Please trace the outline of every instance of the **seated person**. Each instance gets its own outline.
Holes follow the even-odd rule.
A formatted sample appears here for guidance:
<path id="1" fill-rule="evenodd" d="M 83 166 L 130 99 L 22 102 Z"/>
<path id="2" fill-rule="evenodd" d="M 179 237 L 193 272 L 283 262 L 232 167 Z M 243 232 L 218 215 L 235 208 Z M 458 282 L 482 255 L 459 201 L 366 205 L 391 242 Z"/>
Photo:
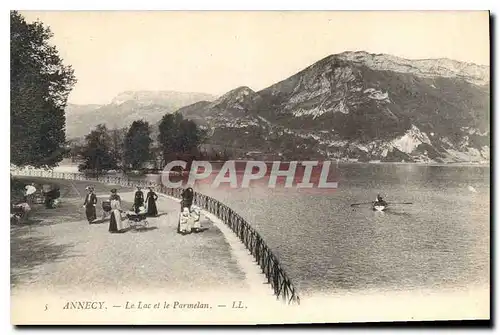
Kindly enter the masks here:
<path id="1" fill-rule="evenodd" d="M 387 206 L 387 202 L 383 200 L 383 199 L 380 195 L 379 193 L 376 198 L 376 201 L 374 202 L 374 206 Z"/>
<path id="2" fill-rule="evenodd" d="M 59 187 L 51 187 L 48 184 L 49 188 L 48 186 L 44 191 L 45 200 L 45 204 L 46 208 L 52 208 L 56 207 L 59 202 L 58 200 L 60 196 L 60 191 Z"/>
<path id="3" fill-rule="evenodd" d="M 11 220 L 13 220 L 17 223 L 21 222 L 27 218 L 28 214 L 31 210 L 31 208 L 26 200 L 25 200 L 20 203 L 13 205 L 12 204 L 11 213 Z"/>

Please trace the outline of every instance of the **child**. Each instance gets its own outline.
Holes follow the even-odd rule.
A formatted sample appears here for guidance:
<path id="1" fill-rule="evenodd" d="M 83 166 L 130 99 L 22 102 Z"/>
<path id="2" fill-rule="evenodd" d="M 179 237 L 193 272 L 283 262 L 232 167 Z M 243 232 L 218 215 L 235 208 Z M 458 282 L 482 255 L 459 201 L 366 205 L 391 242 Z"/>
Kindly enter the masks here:
<path id="1" fill-rule="evenodd" d="M 200 219 L 201 219 L 200 209 L 196 206 L 192 206 L 191 215 L 192 221 L 193 219 L 193 224 L 192 228 L 196 234 L 198 232 L 201 230 L 201 223 Z"/>
<path id="2" fill-rule="evenodd" d="M 187 234 L 191 233 L 191 221 L 192 221 L 189 209 L 188 207 L 184 207 L 180 215 L 178 232 L 182 234 Z"/>

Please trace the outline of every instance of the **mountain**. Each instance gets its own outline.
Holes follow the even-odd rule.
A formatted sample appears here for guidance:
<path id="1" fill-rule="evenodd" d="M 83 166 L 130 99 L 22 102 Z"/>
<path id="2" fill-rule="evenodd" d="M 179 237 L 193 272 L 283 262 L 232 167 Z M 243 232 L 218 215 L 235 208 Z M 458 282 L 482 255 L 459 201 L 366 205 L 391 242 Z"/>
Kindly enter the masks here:
<path id="1" fill-rule="evenodd" d="M 191 103 L 203 100 L 212 100 L 216 98 L 210 94 L 187 92 L 165 91 L 125 91 L 113 98 L 111 104 L 119 105 L 128 102 L 133 101 L 140 105 L 158 105 L 170 107 L 175 107 L 176 109 Z"/>
<path id="2" fill-rule="evenodd" d="M 224 146 L 238 153 L 255 152 L 256 156 L 274 153 L 287 159 L 335 158 L 365 161 L 445 162 L 488 161 L 490 148 L 490 100 L 489 67 L 445 59 L 410 60 L 383 54 L 372 54 L 365 52 L 346 52 L 329 56 L 286 79 L 256 93 L 247 87 L 241 87 L 227 93 L 213 102 L 204 101 L 178 109 L 180 113 L 209 128 L 211 145 Z"/>
<path id="3" fill-rule="evenodd" d="M 204 100 L 213 100 L 217 97 L 203 93 L 164 91 L 126 91 L 113 98 L 110 104 L 102 105 L 81 105 L 69 104 L 66 109 L 66 133 L 68 138 L 73 138 L 85 136 L 99 123 L 104 123 L 110 128 L 122 128 L 127 127 L 135 120 L 143 119 L 153 124 L 159 121 L 164 114 L 171 113 L 184 106 L 189 105 Z"/>
<path id="4" fill-rule="evenodd" d="M 244 118 L 248 110 L 253 105 L 253 99 L 256 97 L 256 93 L 247 87 L 239 87 L 225 94 L 212 102 L 206 101 L 201 101 L 191 105 L 182 108 L 178 110 L 184 116 L 191 119 L 196 120 L 201 123 L 208 123 L 209 120 L 224 118 L 233 118 L 237 119 Z"/>

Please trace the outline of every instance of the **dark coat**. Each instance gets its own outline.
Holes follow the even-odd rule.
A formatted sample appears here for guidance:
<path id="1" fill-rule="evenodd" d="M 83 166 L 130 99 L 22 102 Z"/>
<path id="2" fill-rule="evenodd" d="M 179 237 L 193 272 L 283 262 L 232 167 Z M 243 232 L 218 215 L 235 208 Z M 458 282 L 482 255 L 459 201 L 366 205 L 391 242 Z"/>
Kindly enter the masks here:
<path id="1" fill-rule="evenodd" d="M 95 206 L 93 205 L 97 204 L 97 196 L 93 193 L 91 194 L 87 194 L 86 198 L 85 199 L 84 206 L 88 207 Z"/>
<path id="2" fill-rule="evenodd" d="M 135 192 L 134 203 L 135 205 L 139 205 L 140 206 L 144 204 L 144 193 L 141 191 L 137 191 Z"/>

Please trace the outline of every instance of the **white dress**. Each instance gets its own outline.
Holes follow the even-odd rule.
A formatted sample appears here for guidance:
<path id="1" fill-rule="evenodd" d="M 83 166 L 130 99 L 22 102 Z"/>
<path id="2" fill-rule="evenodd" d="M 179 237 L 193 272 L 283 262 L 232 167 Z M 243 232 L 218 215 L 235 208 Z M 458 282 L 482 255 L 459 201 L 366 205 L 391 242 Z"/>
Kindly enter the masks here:
<path id="1" fill-rule="evenodd" d="M 193 208 L 192 212 L 191 213 L 191 217 L 193 221 L 192 228 L 196 230 L 199 230 L 201 227 L 200 217 L 201 218 L 200 212 L 198 208 Z"/>
<path id="2" fill-rule="evenodd" d="M 179 232 L 184 233 L 191 233 L 192 221 L 189 210 L 188 208 L 184 208 L 182 212 L 180 213 L 179 222 Z"/>
<path id="3" fill-rule="evenodd" d="M 111 213 L 112 217 L 111 220 L 115 219 L 114 220 L 116 223 L 116 230 L 119 231 L 125 228 L 124 227 L 121 217 L 121 208 L 120 201 L 118 200 L 112 200 L 110 201 Z"/>

